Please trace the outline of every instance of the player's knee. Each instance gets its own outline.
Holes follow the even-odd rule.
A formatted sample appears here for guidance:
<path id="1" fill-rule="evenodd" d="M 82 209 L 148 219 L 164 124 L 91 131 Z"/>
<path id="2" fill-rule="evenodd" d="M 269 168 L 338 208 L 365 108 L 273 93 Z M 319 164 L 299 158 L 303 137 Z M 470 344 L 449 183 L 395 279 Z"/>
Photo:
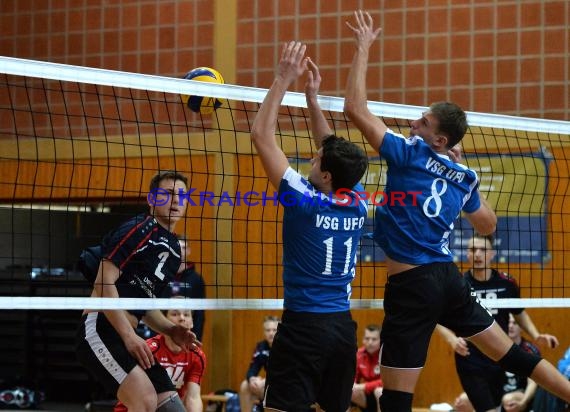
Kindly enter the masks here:
<path id="1" fill-rule="evenodd" d="M 176 392 L 169 397 L 163 400 L 158 406 L 156 410 L 158 412 L 187 412 L 180 398 Z"/>
<path id="2" fill-rule="evenodd" d="M 501 367 L 506 370 L 520 376 L 528 377 L 531 375 L 535 368 L 542 358 L 533 354 L 523 351 L 517 344 L 513 344 L 509 350 L 498 362 Z"/>
<path id="3" fill-rule="evenodd" d="M 380 410 L 384 412 L 410 412 L 412 409 L 412 404 L 413 394 L 408 392 L 396 391 L 394 390 L 384 389 L 382 395 L 379 400 L 380 400 Z"/>

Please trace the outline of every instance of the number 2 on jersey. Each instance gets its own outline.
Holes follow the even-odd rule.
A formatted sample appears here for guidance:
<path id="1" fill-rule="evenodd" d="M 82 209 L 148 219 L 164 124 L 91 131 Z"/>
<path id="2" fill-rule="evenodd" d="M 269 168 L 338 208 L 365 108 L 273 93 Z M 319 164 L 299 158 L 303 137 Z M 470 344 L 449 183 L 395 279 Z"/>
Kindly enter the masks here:
<path id="1" fill-rule="evenodd" d="M 324 275 L 332 275 L 333 245 L 333 237 L 330 237 L 323 241 L 326 246 L 325 267 L 322 273 Z M 347 274 L 349 267 L 351 258 L 352 246 L 352 237 L 350 237 L 343 243 L 346 247 L 345 263 L 344 268 L 342 274 Z"/>
<path id="2" fill-rule="evenodd" d="M 163 280 L 165 276 L 161 271 L 166 261 L 169 256 L 169 252 L 165 251 L 161 252 L 158 256 L 160 260 L 159 261 L 155 270 L 154 274 L 161 280 Z"/>

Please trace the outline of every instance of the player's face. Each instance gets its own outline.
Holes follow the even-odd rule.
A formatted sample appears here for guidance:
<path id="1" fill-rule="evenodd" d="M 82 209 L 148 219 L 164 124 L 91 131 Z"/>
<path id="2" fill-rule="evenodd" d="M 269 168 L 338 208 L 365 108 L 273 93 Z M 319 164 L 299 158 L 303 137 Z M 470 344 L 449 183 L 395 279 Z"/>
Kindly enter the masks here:
<path id="1" fill-rule="evenodd" d="M 179 195 L 181 191 L 186 191 L 186 185 L 181 180 L 163 179 L 159 184 L 159 189 L 170 195 L 164 198 L 164 205 L 162 202 L 154 204 L 150 204 L 151 208 L 151 212 L 153 215 L 161 225 L 172 230 L 174 226 L 185 214 L 187 204 L 185 201 L 181 201 Z"/>
<path id="2" fill-rule="evenodd" d="M 364 336 L 362 341 L 366 351 L 371 354 L 375 353 L 375 352 L 379 351 L 380 347 L 380 333 L 377 331 L 370 331 L 365 328 Z"/>
<path id="3" fill-rule="evenodd" d="M 512 314 L 510 314 L 509 317 L 508 330 L 508 334 L 510 338 L 514 340 L 519 338 L 521 334 L 521 330 L 520 327 L 516 321 Z"/>
<path id="4" fill-rule="evenodd" d="M 193 327 L 193 321 L 192 316 L 190 310 L 169 310 L 166 316 L 169 320 L 175 324 L 178 324 L 190 329 Z"/>
<path id="5" fill-rule="evenodd" d="M 490 264 L 495 255 L 495 252 L 492 247 L 491 243 L 488 239 L 478 238 L 474 238 L 469 241 L 467 252 L 467 257 L 472 269 L 486 269 L 490 267 Z"/>
<path id="6" fill-rule="evenodd" d="M 435 136 L 438 129 L 438 121 L 433 114 L 429 111 L 423 113 L 421 118 L 410 122 L 411 125 L 410 134 L 420 136 L 429 144 L 431 139 Z"/>
<path id="7" fill-rule="evenodd" d="M 273 342 L 274 337 L 277 331 L 278 322 L 274 321 L 268 321 L 264 322 L 264 332 L 265 340 L 271 345 Z"/>

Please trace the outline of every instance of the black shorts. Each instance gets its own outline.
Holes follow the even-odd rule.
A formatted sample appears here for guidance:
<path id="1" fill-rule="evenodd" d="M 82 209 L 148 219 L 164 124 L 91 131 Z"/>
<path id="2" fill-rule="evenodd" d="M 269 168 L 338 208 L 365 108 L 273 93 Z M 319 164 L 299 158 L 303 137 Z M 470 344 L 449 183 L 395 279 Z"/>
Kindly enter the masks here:
<path id="1" fill-rule="evenodd" d="M 458 336 L 469 337 L 486 330 L 495 321 L 489 312 L 482 306 L 455 264 L 451 263 L 435 263 L 421 266 L 388 277 L 384 298 L 384 309 L 385 315 L 381 332 L 381 366 L 397 368 L 422 368 L 425 363 L 430 339 L 436 324 L 440 324 L 454 331 Z"/>
<path id="2" fill-rule="evenodd" d="M 138 362 L 127 350 L 122 340 L 114 328 L 109 322 L 103 313 L 93 312 L 82 317 L 76 336 L 76 353 L 81 364 L 110 392 L 116 394 L 121 384 L 133 368 L 137 366 Z M 144 370 L 152 383 L 157 393 L 161 393 L 176 390 L 165 369 L 156 361 L 151 368 Z"/>
<path id="3" fill-rule="evenodd" d="M 457 368 L 458 375 L 462 386 L 476 412 L 487 411 L 496 408 L 501 405 L 505 380 L 505 372 L 499 368 L 493 368 L 477 371 L 472 370 L 468 371 L 464 371 Z"/>
<path id="4" fill-rule="evenodd" d="M 326 412 L 344 412 L 349 409 L 356 368 L 356 323 L 352 320 L 350 312 L 321 313 L 292 312 L 285 310 L 273 342 L 269 359 L 266 380 L 264 406 L 275 409 L 292 412 L 300 412 L 311 411 L 311 405 L 317 402 Z"/>

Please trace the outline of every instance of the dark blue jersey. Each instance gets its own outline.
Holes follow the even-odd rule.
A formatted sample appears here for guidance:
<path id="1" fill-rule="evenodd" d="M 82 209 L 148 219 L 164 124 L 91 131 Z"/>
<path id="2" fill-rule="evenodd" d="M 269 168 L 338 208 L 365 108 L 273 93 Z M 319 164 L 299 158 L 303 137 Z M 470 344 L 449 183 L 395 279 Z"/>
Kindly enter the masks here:
<path id="1" fill-rule="evenodd" d="M 254 376 L 258 376 L 261 370 L 266 370 L 270 354 L 271 348 L 268 342 L 265 340 L 257 343 L 248 369 L 246 375 L 247 380 Z"/>
<path id="2" fill-rule="evenodd" d="M 409 264 L 419 265 L 437 262 L 452 262 L 453 257 L 449 247 L 449 237 L 454 227 L 454 223 L 462 210 L 469 213 L 474 212 L 480 207 L 480 199 L 477 191 L 478 181 L 476 172 L 461 164 L 452 162 L 448 156 L 438 154 L 418 136 L 406 138 L 389 130 L 385 134 L 380 150 L 381 157 L 386 160 L 388 165 L 384 205 L 376 207 L 374 238 L 390 259 Z"/>
<path id="3" fill-rule="evenodd" d="M 284 175 L 279 188 L 279 199 L 284 208 L 283 227 L 283 257 L 284 307 L 292 311 L 325 313 L 345 311 L 350 309 L 351 282 L 355 276 L 356 253 L 367 214 L 367 203 L 359 199 L 354 191 L 363 191 L 362 185 L 358 184 L 351 190 L 344 191 L 344 200 L 337 200 L 328 195 L 318 191 L 298 173 L 289 167 Z"/>
<path id="4" fill-rule="evenodd" d="M 139 215 L 123 223 L 120 227 L 105 236 L 102 243 L 102 256 L 111 261 L 120 269 L 121 273 L 115 284 L 120 297 L 149 298 L 168 296 L 168 283 L 172 280 L 180 265 L 180 246 L 177 237 L 159 224 L 154 217 L 147 215 Z M 129 311 L 138 316 L 144 315 L 144 311 Z"/>
<path id="5" fill-rule="evenodd" d="M 520 293 L 516 280 L 506 273 L 493 269 L 490 278 L 485 281 L 479 281 L 474 278 L 470 270 L 463 275 L 479 299 L 493 299 L 520 298 Z M 458 368 L 465 368 L 466 370 L 492 368 L 499 368 L 499 366 L 476 348 L 474 344 L 468 343 L 470 355 L 465 357 L 457 354 L 455 355 Z M 508 333 L 508 322 L 510 313 L 517 315 L 521 313 L 524 309 L 520 308 L 494 308 L 489 310 L 498 324 L 505 333 Z"/>

